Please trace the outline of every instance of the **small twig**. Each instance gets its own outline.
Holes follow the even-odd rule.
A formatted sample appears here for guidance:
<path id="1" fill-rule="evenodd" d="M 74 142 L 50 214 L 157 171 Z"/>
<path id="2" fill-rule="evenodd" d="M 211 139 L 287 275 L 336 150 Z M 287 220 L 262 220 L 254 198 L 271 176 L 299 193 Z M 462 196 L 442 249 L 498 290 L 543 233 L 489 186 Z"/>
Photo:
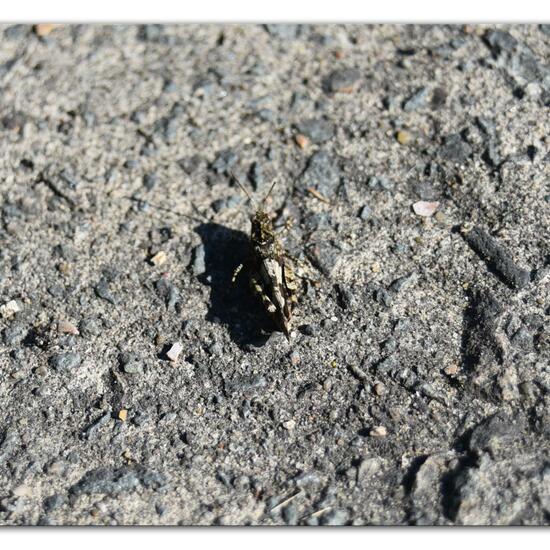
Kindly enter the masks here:
<path id="1" fill-rule="evenodd" d="M 298 490 L 297 492 L 284 500 L 271 508 L 270 512 L 274 511 L 284 506 L 290 502 L 302 493 L 302 490 Z"/>
<path id="2" fill-rule="evenodd" d="M 309 187 L 305 189 L 313 196 L 319 200 L 327 204 L 330 204 L 330 201 L 322 194 L 313 188 Z"/>
<path id="3" fill-rule="evenodd" d="M 312 517 L 317 517 L 321 515 L 330 510 L 331 510 L 332 507 L 326 507 L 319 510 L 308 515 L 303 516 L 301 519 L 301 520 Z"/>
<path id="4" fill-rule="evenodd" d="M 50 180 L 46 178 L 42 177 L 41 181 L 56 195 L 63 199 L 73 208 L 77 208 L 77 203 Z"/>

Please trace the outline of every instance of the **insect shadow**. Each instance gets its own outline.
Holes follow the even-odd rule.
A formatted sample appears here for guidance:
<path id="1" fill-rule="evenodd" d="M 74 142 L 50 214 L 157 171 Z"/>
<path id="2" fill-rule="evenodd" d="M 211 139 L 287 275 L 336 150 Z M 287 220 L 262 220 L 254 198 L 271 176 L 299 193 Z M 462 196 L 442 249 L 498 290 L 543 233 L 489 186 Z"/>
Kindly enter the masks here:
<path id="1" fill-rule="evenodd" d="M 246 275 L 242 274 L 232 283 L 233 272 L 237 266 L 246 261 L 249 251 L 249 238 L 244 232 L 231 229 L 216 223 L 209 222 L 200 225 L 194 229 L 202 240 L 205 251 L 205 273 L 198 277 L 200 282 L 210 287 L 210 300 L 207 320 L 227 326 L 231 338 L 240 348 L 261 347 L 268 339 L 274 328 L 258 300 L 251 292 Z"/>

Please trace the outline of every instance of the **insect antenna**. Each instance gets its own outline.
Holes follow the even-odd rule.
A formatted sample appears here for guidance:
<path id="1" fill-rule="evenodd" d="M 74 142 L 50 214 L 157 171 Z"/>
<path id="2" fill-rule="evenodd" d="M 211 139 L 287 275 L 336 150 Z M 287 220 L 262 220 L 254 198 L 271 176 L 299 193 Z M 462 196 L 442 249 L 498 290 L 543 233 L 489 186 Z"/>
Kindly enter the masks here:
<path id="1" fill-rule="evenodd" d="M 270 195 L 276 183 L 276 180 L 274 180 L 269 190 L 265 196 L 262 200 L 261 204 L 262 208 L 263 206 L 265 203 L 265 202 Z"/>
<path id="2" fill-rule="evenodd" d="M 255 208 L 257 208 L 257 206 L 254 200 L 247 190 L 242 184 L 235 174 L 232 171 L 228 171 L 229 174 L 245 194 Z"/>

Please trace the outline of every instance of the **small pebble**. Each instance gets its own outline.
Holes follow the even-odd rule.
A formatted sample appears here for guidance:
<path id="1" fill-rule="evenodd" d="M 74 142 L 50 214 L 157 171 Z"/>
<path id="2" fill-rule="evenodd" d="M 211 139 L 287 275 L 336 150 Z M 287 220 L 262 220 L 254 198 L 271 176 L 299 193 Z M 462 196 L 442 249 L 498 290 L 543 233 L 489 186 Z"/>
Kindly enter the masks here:
<path id="1" fill-rule="evenodd" d="M 296 143 L 302 150 L 305 149 L 309 146 L 310 142 L 310 141 L 305 135 L 301 134 L 296 134 L 295 139 Z"/>
<path id="2" fill-rule="evenodd" d="M 376 382 L 373 387 L 375 393 L 379 396 L 383 395 L 385 393 L 386 389 L 384 384 L 380 382 Z"/>
<path id="3" fill-rule="evenodd" d="M 49 363 L 54 369 L 69 370 L 73 369 L 81 365 L 82 360 L 80 354 L 73 352 L 63 353 L 53 355 L 49 360 Z"/>
<path id="4" fill-rule="evenodd" d="M 128 374 L 143 374 L 143 366 L 141 360 L 139 356 L 133 353 L 123 353 L 120 359 L 122 366 L 124 372 Z"/>
<path id="5" fill-rule="evenodd" d="M 200 244 L 194 248 L 193 253 L 193 260 L 191 266 L 192 273 L 196 276 L 202 275 L 206 272 L 205 257 L 205 249 L 204 244 Z"/>
<path id="6" fill-rule="evenodd" d="M 12 300 L 0 306 L 0 314 L 4 317 L 10 317 L 21 310 L 21 308 L 16 300 Z"/>
<path id="7" fill-rule="evenodd" d="M 60 24 L 46 23 L 44 24 L 38 24 L 34 26 L 34 31 L 37 36 L 42 37 L 48 36 L 55 28 L 61 26 Z"/>
<path id="8" fill-rule="evenodd" d="M 166 262 L 168 257 L 167 256 L 166 252 L 165 252 L 161 250 L 162 251 L 160 251 L 150 258 L 150 262 L 157 267 L 162 265 Z"/>
<path id="9" fill-rule="evenodd" d="M 295 429 L 296 423 L 293 419 L 287 421 L 282 423 L 282 425 L 286 430 L 291 431 Z"/>
<path id="10" fill-rule="evenodd" d="M 314 143 L 319 144 L 327 141 L 333 137 L 334 133 L 334 126 L 328 121 L 321 118 L 314 119 L 308 119 L 301 122 L 296 125 L 299 134 L 305 136 Z"/>
<path id="11" fill-rule="evenodd" d="M 386 427 L 382 426 L 375 426 L 370 430 L 369 435 L 372 437 L 384 437 L 387 435 L 387 431 Z"/>
<path id="12" fill-rule="evenodd" d="M 79 331 L 76 326 L 71 323 L 67 321 L 61 320 L 63 321 L 59 321 L 57 325 L 57 329 L 59 333 L 66 334 L 79 335 Z"/>
<path id="13" fill-rule="evenodd" d="M 372 214 L 372 211 L 370 207 L 366 205 L 364 205 L 361 209 L 359 213 L 359 217 L 364 221 L 369 220 Z"/>
<path id="14" fill-rule="evenodd" d="M 397 141 L 402 145 L 406 145 L 410 143 L 412 140 L 412 136 L 408 131 L 402 130 L 397 132 L 396 137 Z"/>
<path id="15" fill-rule="evenodd" d="M 445 374 L 452 376 L 456 375 L 458 371 L 458 365 L 454 364 L 453 365 L 447 366 L 444 370 Z"/>
<path id="16" fill-rule="evenodd" d="M 128 412 L 126 409 L 121 409 L 118 413 L 118 418 L 123 422 L 125 422 L 127 418 Z"/>
<path id="17" fill-rule="evenodd" d="M 169 351 L 166 354 L 169 360 L 173 362 L 177 361 L 179 356 L 183 349 L 183 345 L 179 342 L 175 342 L 171 347 Z"/>
<path id="18" fill-rule="evenodd" d="M 413 210 L 416 215 L 423 217 L 429 217 L 433 215 L 441 204 L 437 201 L 432 202 L 428 201 L 418 201 L 412 205 Z"/>
<path id="19" fill-rule="evenodd" d="M 96 286 L 94 290 L 97 296 L 109 302 L 114 305 L 116 301 L 114 297 L 110 291 L 108 283 L 106 279 L 102 278 Z"/>
<path id="20" fill-rule="evenodd" d="M 27 485 L 22 484 L 13 489 L 13 495 L 21 497 L 28 497 L 32 496 L 33 493 L 32 488 Z"/>
<path id="21" fill-rule="evenodd" d="M 323 82 L 323 86 L 326 92 L 330 93 L 334 93 L 338 92 L 343 93 L 351 93 L 354 89 L 357 82 L 360 78 L 360 73 L 356 69 L 350 68 L 342 68 L 333 71 Z"/>

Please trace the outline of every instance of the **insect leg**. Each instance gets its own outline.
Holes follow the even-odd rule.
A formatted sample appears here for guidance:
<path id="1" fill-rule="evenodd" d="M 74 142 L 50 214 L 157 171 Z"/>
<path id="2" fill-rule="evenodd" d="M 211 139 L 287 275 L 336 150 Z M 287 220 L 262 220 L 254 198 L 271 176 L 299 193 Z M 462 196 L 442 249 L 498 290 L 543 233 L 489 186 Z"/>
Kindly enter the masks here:
<path id="1" fill-rule="evenodd" d="M 287 234 L 291 229 L 294 224 L 294 220 L 292 218 L 288 218 L 285 222 L 284 226 L 277 232 L 277 236 L 282 236 Z"/>
<path id="2" fill-rule="evenodd" d="M 244 266 L 244 264 L 240 264 L 235 270 L 232 277 L 232 284 L 234 284 L 239 274 Z"/>
<path id="3" fill-rule="evenodd" d="M 261 298 L 264 305 L 269 313 L 276 313 L 276 307 L 271 300 L 265 293 L 261 285 L 255 277 L 251 275 L 250 281 L 250 285 L 254 293 L 258 295 Z"/>

